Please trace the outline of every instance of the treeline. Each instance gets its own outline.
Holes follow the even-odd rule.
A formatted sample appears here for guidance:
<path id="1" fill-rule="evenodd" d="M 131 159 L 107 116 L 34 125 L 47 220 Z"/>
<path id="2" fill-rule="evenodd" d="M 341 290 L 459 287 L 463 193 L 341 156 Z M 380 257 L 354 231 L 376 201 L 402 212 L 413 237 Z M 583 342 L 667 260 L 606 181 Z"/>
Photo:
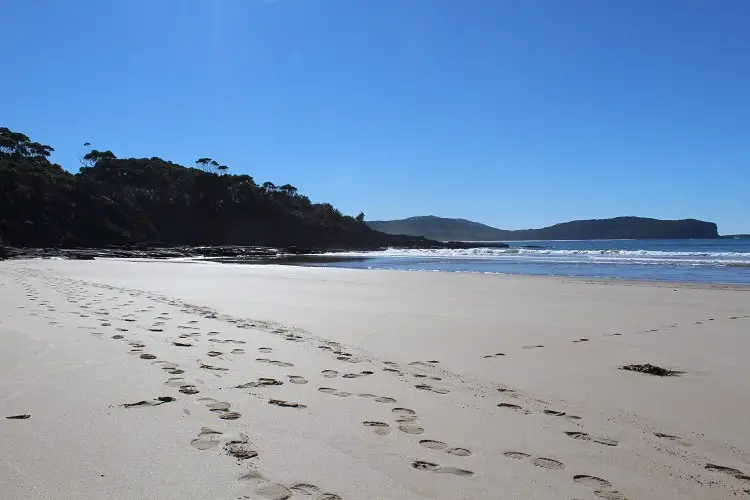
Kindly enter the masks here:
<path id="1" fill-rule="evenodd" d="M 343 248 L 375 248 L 385 246 L 430 246 L 434 243 L 423 238 L 386 235 L 370 228 L 364 222 L 364 213 L 355 218 L 345 215 L 328 203 L 314 203 L 289 183 L 278 187 L 269 181 L 259 186 L 250 175 L 230 175 L 229 168 L 208 157 L 198 159 L 195 167 L 185 167 L 157 157 L 119 159 L 110 151 L 89 150 L 82 160 L 84 165 L 75 175 L 48 160 L 53 148 L 33 141 L 24 134 L 0 127 L 0 244 L 31 247 L 93 247 L 143 245 L 254 245 L 282 247 L 296 246 L 314 249 Z"/>

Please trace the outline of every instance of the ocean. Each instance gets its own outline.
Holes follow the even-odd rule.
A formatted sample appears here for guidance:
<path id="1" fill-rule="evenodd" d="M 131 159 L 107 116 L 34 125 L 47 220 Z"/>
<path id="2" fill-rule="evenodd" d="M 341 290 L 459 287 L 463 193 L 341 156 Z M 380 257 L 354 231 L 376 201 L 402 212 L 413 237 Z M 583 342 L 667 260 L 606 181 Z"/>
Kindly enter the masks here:
<path id="1" fill-rule="evenodd" d="M 606 240 L 584 241 L 527 241 L 505 242 L 511 247 L 506 249 L 484 247 L 458 250 L 424 250 L 390 249 L 381 251 L 336 253 L 329 256 L 358 257 L 363 259 L 320 263 L 315 265 L 352 268 L 511 274 L 681 282 L 735 284 L 750 285 L 750 238 L 740 239 L 687 240 Z"/>

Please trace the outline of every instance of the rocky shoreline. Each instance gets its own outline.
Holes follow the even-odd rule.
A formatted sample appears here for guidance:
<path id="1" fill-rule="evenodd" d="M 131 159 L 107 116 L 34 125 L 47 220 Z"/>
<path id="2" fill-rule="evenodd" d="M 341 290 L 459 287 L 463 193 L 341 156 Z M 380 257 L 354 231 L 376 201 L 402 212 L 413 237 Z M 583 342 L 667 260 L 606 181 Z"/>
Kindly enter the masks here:
<path id="1" fill-rule="evenodd" d="M 164 247 L 134 246 L 95 248 L 39 248 L 0 246 L 0 259 L 58 258 L 73 260 L 89 260 L 105 258 L 132 258 L 155 259 L 195 258 L 228 263 L 298 263 L 313 259 L 317 261 L 324 259 L 345 260 L 351 258 L 323 255 L 331 252 L 359 250 L 363 251 L 378 250 L 377 248 L 363 248 L 359 249 L 345 248 L 314 249 L 293 246 L 281 248 L 258 246 L 186 246 Z M 447 248 L 452 249 L 486 247 L 505 248 L 509 246 L 502 243 L 484 244 L 461 242 L 446 242 L 435 245 L 428 245 L 423 248 Z"/>

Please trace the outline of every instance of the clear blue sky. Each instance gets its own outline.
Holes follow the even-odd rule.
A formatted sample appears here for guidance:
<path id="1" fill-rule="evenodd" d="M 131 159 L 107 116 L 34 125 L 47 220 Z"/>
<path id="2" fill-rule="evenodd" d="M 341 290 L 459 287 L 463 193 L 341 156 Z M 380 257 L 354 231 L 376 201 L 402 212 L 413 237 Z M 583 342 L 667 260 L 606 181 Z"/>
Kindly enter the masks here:
<path id="1" fill-rule="evenodd" d="M 207 155 L 262 182 L 292 183 L 315 201 L 329 201 L 350 215 L 363 209 L 370 220 L 431 214 L 472 219 L 504 228 L 536 227 L 570 219 L 634 215 L 674 218 L 693 217 L 717 221 L 723 233 L 750 231 L 750 2 L 746 0 L 224 0 L 3 0 L 0 9 L 0 123 L 56 148 L 54 160 L 75 171 L 84 141 L 122 156 L 160 156 L 185 165 Z"/>

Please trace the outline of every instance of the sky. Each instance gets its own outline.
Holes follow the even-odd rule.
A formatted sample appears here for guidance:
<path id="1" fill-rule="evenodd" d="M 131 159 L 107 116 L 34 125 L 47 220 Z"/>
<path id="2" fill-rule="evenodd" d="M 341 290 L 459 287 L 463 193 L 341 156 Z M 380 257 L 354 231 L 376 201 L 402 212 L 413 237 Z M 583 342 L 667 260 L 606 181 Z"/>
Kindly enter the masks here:
<path id="1" fill-rule="evenodd" d="M 56 148 L 52 160 L 75 172 L 86 142 L 122 157 L 162 157 L 187 166 L 206 155 L 261 182 L 291 183 L 316 202 L 330 202 L 349 215 L 364 211 L 368 220 L 428 215 L 465 218 L 508 229 L 539 227 L 567 220 L 632 215 L 665 218 L 698 218 L 717 222 L 722 233 L 750 232 L 750 6 L 746 0 L 272 0 L 0 0 L 0 124 Z"/>

